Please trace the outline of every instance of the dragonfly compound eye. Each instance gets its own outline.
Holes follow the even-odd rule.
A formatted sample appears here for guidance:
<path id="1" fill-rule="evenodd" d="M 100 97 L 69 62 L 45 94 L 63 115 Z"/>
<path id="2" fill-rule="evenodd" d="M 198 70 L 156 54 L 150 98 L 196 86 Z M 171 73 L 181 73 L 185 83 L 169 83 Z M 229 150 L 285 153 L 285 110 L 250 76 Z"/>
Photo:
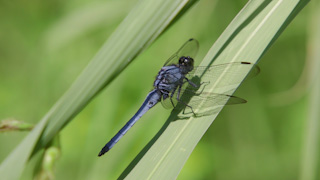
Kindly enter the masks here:
<path id="1" fill-rule="evenodd" d="M 188 67 L 189 66 L 193 66 L 194 61 L 193 58 L 192 58 L 188 56 L 189 57 L 182 56 L 181 58 L 180 56 L 179 63 L 181 66 L 187 66 Z"/>
<path id="2" fill-rule="evenodd" d="M 193 70 L 193 66 L 194 62 L 193 58 L 189 57 L 191 56 L 184 57 L 186 56 L 182 56 L 181 58 L 180 56 L 179 62 L 179 66 L 183 71 L 183 73 L 187 73 Z"/>

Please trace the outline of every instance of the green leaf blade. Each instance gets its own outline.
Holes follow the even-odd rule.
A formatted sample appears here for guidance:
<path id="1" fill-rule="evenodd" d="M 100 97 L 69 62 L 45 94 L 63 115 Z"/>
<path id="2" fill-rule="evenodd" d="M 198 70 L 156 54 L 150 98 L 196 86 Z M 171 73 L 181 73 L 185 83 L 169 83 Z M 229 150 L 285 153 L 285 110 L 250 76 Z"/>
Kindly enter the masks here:
<path id="1" fill-rule="evenodd" d="M 49 111 L 33 130 L 2 163 L 0 167 L 1 176 L 6 179 L 19 179 L 24 169 L 29 158 L 38 150 L 46 146 L 60 131 L 68 123 L 81 111 L 100 90 L 110 83 L 129 63 L 164 31 L 176 17 L 179 12 L 188 4 L 192 4 L 196 1 L 177 0 L 169 1 L 164 0 L 160 1 L 156 1 L 140 0 L 137 4 L 119 26 L 71 86 Z"/>
<path id="2" fill-rule="evenodd" d="M 276 1 L 249 1 L 248 3 L 232 22 L 221 36 L 209 51 L 200 66 L 208 66 L 218 64 L 244 61 L 256 63 L 270 45 L 284 28 L 304 6 L 309 1 L 285 1 L 280 0 Z M 214 115 L 196 118 L 192 117 L 186 120 L 177 120 L 177 113 L 173 112 L 164 126 L 157 135 L 130 165 L 120 178 L 131 179 L 138 177 L 142 179 L 176 179 L 180 171 L 198 142 L 214 120 L 222 108 L 221 106 Z M 221 93 L 232 90 L 233 93 L 239 85 L 241 81 L 234 87 L 228 89 L 224 88 L 219 88 L 223 81 L 233 78 L 240 78 L 228 76 L 222 73 L 218 79 L 211 80 L 216 83 L 212 87 L 212 92 Z M 251 69 L 241 69 L 240 79 L 244 79 Z"/>

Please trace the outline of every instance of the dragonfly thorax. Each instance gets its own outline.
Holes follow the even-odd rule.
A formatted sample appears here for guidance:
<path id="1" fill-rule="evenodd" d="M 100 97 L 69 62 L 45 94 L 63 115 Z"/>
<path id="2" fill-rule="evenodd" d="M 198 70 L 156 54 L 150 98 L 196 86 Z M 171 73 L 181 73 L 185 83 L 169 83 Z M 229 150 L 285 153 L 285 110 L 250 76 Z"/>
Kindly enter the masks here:
<path id="1" fill-rule="evenodd" d="M 178 65 L 180 69 L 181 69 L 183 74 L 187 74 L 189 72 L 193 70 L 193 66 L 194 62 L 193 58 L 189 57 L 191 56 L 184 57 L 186 56 L 183 56 L 179 58 L 179 65 Z"/>

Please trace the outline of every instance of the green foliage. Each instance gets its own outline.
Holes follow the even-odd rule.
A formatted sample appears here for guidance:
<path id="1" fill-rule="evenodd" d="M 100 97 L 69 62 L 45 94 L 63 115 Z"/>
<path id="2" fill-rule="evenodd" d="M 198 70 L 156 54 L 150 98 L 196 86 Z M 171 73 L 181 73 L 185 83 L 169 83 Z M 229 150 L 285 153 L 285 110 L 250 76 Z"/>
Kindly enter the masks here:
<path id="1" fill-rule="evenodd" d="M 0 88 L 1 107 L 0 119 L 11 117 L 38 124 L 26 138 L 21 140 L 26 134 L 14 134 L 0 135 L 0 142 L 7 145 L 1 149 L 1 177 L 17 178 L 24 168 L 31 165 L 26 163 L 34 152 L 34 148 L 39 149 L 45 146 L 65 127 L 61 133 L 61 155 L 56 164 L 55 179 L 114 179 L 120 176 L 134 179 L 143 177 L 173 179 L 177 177 L 184 179 L 291 179 L 299 176 L 301 149 L 304 145 L 301 138 L 306 117 L 306 99 L 292 99 L 291 97 L 303 97 L 305 91 L 286 99 L 278 93 L 290 88 L 299 76 L 304 63 L 307 33 L 305 27 L 309 9 L 302 11 L 283 34 L 278 36 L 308 1 L 250 1 L 230 24 L 230 22 L 245 4 L 235 1 L 200 1 L 196 4 L 179 1 L 143 1 L 136 2 L 115 1 L 106 2 L 29 2 L 25 4 L 5 4 L 1 7 L 0 36 L 2 40 L 1 44 L 0 79 L 3 84 Z M 154 77 L 167 58 L 184 42 L 191 37 L 200 40 L 200 53 L 195 59 L 203 65 L 240 61 L 256 62 L 259 58 L 263 59 L 259 65 L 263 71 L 258 77 L 246 82 L 236 94 L 249 100 L 248 104 L 225 108 L 219 117 L 204 136 L 198 145 L 198 142 L 217 115 L 200 118 L 174 121 L 175 112 L 165 121 L 170 112 L 166 111 L 159 105 L 148 112 L 113 149 L 101 158 L 97 158 L 97 154 L 106 141 L 110 139 L 137 110 L 151 87 Z M 169 25 L 171 26 L 151 47 L 147 48 Z M 222 75 L 216 86 L 231 77 Z M 24 172 L 21 179 L 30 179 L 30 173 Z M 102 45 L 101 49 L 88 65 L 84 67 Z M 227 89 L 217 89 L 213 88 L 214 92 L 223 92 Z M 51 108 L 39 124 L 38 120 Z M 243 78 L 249 69 L 243 70 Z M 96 96 L 108 84 L 108 88 Z M 110 36 L 103 46 L 106 36 Z M 134 57 L 135 62 L 128 65 Z M 125 16 L 125 21 L 118 25 Z M 267 50 L 274 41 L 274 46 Z M 187 160 L 186 166 L 180 171 Z M 168 24 L 174 19 L 174 24 Z"/>
<path id="2" fill-rule="evenodd" d="M 0 132 L 11 131 L 28 131 L 32 129 L 33 127 L 33 125 L 28 123 L 26 123 L 13 119 L 9 119 L 5 120 L 2 120 L 0 123 Z"/>
<path id="3" fill-rule="evenodd" d="M 164 1 L 140 1 L 131 11 L 110 37 L 91 61 L 71 86 L 42 119 L 34 131 L 29 134 L 22 143 L 18 146 L 14 152 L 10 154 L 2 164 L 0 169 L 0 173 L 8 179 L 18 179 L 28 159 L 40 149 L 46 146 L 73 117 L 79 113 L 82 109 L 100 90 L 111 82 L 129 63 L 135 57 L 157 37 L 161 34 L 161 33 L 178 14 L 187 3 L 194 3 L 192 2 L 177 0 L 168 2 Z M 14 165 L 19 163 L 18 168 Z M 10 171 L 10 169 L 15 169 L 15 171 Z"/>

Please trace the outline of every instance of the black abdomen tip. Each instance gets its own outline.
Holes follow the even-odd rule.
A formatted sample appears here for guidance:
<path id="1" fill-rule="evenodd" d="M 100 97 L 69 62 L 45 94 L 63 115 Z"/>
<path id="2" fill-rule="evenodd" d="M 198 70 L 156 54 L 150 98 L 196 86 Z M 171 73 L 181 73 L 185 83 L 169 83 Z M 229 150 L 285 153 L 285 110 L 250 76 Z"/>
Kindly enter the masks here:
<path id="1" fill-rule="evenodd" d="M 104 147 L 99 153 L 98 155 L 99 157 L 103 155 L 111 149 L 107 147 Z"/>
<path id="2" fill-rule="evenodd" d="M 105 154 L 107 152 L 100 151 L 98 155 L 99 157 Z"/>

